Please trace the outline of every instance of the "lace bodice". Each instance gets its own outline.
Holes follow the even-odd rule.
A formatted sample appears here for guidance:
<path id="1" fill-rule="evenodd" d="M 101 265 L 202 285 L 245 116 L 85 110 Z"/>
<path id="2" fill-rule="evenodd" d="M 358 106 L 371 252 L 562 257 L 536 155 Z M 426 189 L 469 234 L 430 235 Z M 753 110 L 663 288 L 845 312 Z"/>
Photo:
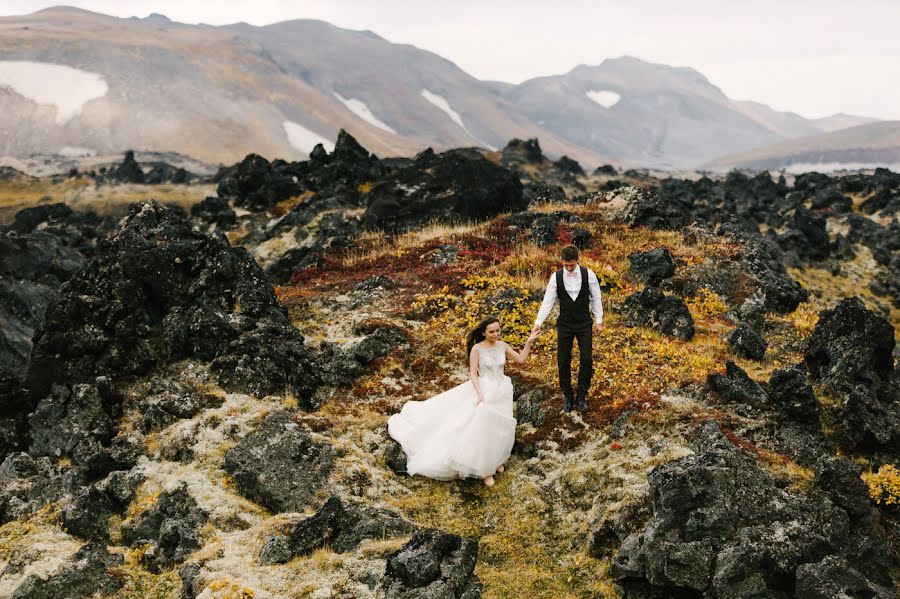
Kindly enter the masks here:
<path id="1" fill-rule="evenodd" d="M 505 350 L 505 345 L 501 342 L 497 342 L 493 348 L 487 348 L 484 346 L 479 346 L 479 377 L 501 378 L 504 376 L 504 366 L 506 361 Z"/>

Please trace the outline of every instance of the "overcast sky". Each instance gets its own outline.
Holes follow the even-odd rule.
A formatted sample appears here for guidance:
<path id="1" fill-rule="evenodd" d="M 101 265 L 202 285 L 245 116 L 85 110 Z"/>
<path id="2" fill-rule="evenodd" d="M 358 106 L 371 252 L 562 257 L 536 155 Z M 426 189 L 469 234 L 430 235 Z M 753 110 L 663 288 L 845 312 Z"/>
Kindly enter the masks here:
<path id="1" fill-rule="evenodd" d="M 477 78 L 517 83 L 532 77 L 565 73 L 579 64 L 600 64 L 604 59 L 627 54 L 654 62 L 695 68 L 733 99 L 761 101 L 779 110 L 792 111 L 811 118 L 842 112 L 888 119 L 900 118 L 900 0 L 757 0 L 751 3 L 733 0 L 456 0 L 444 2 L 429 0 L 75 0 L 68 1 L 0 0 L 1 15 L 27 14 L 48 6 L 66 4 L 122 17 L 161 13 L 176 21 L 217 25 L 242 21 L 258 25 L 299 18 L 321 19 L 348 29 L 368 29 L 393 42 L 410 43 L 446 57 Z"/>

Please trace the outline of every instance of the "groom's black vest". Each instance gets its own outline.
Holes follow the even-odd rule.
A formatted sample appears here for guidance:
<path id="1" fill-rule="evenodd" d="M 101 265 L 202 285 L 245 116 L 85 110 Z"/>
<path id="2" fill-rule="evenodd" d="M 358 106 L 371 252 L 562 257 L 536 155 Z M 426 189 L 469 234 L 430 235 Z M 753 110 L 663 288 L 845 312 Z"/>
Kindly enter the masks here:
<path id="1" fill-rule="evenodd" d="M 590 293 L 588 281 L 588 270 L 581 266 L 581 288 L 577 297 L 574 302 L 566 290 L 563 279 L 563 269 L 558 270 L 556 274 L 557 294 L 560 306 L 560 313 L 556 324 L 558 330 L 577 332 L 591 327 L 592 323 L 590 311 Z"/>

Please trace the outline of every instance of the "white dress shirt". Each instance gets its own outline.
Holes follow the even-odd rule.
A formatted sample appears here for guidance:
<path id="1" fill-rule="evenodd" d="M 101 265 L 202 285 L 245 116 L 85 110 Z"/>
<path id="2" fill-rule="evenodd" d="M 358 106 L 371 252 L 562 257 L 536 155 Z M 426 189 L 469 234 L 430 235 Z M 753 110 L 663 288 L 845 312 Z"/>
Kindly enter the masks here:
<path id="1" fill-rule="evenodd" d="M 603 314 L 600 285 L 596 274 L 591 270 L 587 269 L 590 307 L 596 325 L 602 323 Z M 551 276 L 540 308 L 535 322 L 535 326 L 541 326 L 549 315 L 558 298 L 557 293 L 556 271 Z M 570 272 L 563 267 L 563 278 L 564 288 L 573 301 L 577 300 L 582 284 L 581 267 L 577 265 L 574 271 Z"/>

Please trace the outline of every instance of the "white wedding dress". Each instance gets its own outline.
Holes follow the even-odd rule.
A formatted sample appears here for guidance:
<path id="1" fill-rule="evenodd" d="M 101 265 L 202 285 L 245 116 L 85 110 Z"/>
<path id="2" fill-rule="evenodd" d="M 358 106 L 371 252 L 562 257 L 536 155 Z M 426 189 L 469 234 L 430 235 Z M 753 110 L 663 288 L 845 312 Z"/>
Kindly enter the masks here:
<path id="1" fill-rule="evenodd" d="M 513 388 L 510 378 L 504 374 L 506 344 L 498 341 L 492 349 L 479 346 L 479 384 L 484 395 L 484 402 L 477 405 L 477 394 L 471 379 L 427 400 L 407 402 L 399 413 L 388 419 L 388 433 L 401 444 L 407 456 L 407 472 L 411 475 L 417 474 L 440 480 L 469 477 L 482 478 L 492 475 L 509 458 L 515 438 L 516 421 L 513 415 Z"/>

